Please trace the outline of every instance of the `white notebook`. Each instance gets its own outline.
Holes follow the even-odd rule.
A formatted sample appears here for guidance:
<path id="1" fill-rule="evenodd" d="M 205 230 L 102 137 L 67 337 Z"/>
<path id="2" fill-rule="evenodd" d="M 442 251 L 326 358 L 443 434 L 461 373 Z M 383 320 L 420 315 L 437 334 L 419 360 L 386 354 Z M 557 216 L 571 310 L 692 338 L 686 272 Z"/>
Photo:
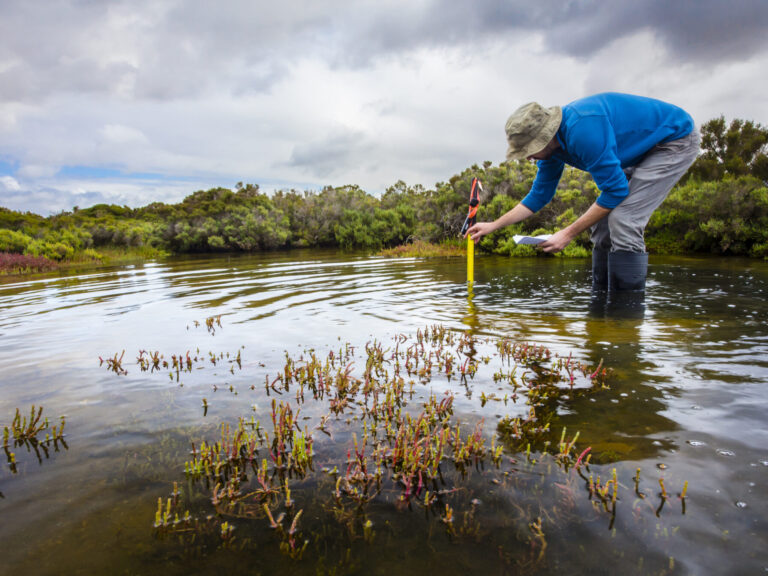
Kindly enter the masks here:
<path id="1" fill-rule="evenodd" d="M 553 235 L 547 233 L 546 235 L 532 236 L 519 235 L 515 235 L 513 238 L 516 244 L 521 244 L 536 245 L 542 243 L 547 240 Z"/>

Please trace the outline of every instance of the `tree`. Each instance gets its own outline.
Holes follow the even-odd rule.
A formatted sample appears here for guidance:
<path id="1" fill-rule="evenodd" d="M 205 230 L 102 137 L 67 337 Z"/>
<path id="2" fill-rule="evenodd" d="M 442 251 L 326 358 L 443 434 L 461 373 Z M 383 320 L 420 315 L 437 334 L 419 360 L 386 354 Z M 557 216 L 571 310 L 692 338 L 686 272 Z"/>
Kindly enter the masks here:
<path id="1" fill-rule="evenodd" d="M 750 120 L 734 119 L 728 126 L 723 116 L 706 122 L 701 128 L 703 154 L 701 154 L 688 172 L 688 176 L 704 181 L 722 180 L 726 176 L 736 177 L 750 175 L 754 176 L 764 181 L 768 181 L 768 129 Z"/>

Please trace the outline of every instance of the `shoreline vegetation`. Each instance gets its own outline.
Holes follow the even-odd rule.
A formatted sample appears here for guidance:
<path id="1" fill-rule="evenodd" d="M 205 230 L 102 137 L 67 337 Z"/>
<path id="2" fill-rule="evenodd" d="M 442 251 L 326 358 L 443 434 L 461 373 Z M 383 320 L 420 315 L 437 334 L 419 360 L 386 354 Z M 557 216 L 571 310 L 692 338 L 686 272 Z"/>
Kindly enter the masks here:
<path id="1" fill-rule="evenodd" d="M 416 239 L 393 247 L 380 250 L 376 255 L 391 258 L 400 258 L 404 257 L 411 258 L 452 257 L 462 257 L 466 256 L 466 242 L 457 240 L 447 240 L 441 243 L 434 243 Z"/>
<path id="2" fill-rule="evenodd" d="M 111 248 L 107 247 L 97 251 L 90 249 L 75 252 L 71 258 L 56 260 L 43 256 L 33 256 L 26 254 L 0 252 L 0 277 L 17 276 L 78 268 L 96 268 L 104 266 L 126 264 L 154 260 L 170 256 L 168 252 L 161 250 L 147 247 L 133 248 Z"/>
<path id="3" fill-rule="evenodd" d="M 238 183 L 233 191 L 223 187 L 196 191 L 177 204 L 155 202 L 139 208 L 102 204 L 46 216 L 0 207 L 0 275 L 27 273 L 74 266 L 94 266 L 160 258 L 169 255 L 200 253 L 252 252 L 294 248 L 334 248 L 363 251 L 390 257 L 462 256 L 467 243 L 458 237 L 466 214 L 472 177 L 479 177 L 485 189 L 476 218 L 481 221 L 494 220 L 513 208 L 528 192 L 536 174 L 536 165 L 523 161 L 494 164 L 489 161 L 468 168 L 431 189 L 399 181 L 376 196 L 355 185 L 328 186 L 319 191 L 279 190 L 269 195 L 260 191 L 259 185 Z M 722 117 L 702 125 L 702 154 L 651 218 L 646 231 L 647 251 L 656 254 L 716 254 L 768 258 L 768 129 L 749 121 L 735 120 L 727 125 Z M 533 217 L 483 238 L 477 246 L 477 251 L 515 257 L 546 256 L 531 246 L 516 246 L 513 235 L 553 233 L 575 221 L 598 197 L 598 189 L 588 173 L 566 167 L 553 200 Z M 558 257 L 589 257 L 591 249 L 587 232 L 581 234 Z"/>

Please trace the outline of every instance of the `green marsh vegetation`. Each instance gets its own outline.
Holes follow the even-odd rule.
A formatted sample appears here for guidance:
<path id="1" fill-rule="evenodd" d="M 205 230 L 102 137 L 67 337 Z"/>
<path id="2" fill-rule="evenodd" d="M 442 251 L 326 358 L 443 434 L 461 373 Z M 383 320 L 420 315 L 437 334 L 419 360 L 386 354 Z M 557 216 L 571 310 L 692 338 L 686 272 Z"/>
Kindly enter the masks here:
<path id="1" fill-rule="evenodd" d="M 45 217 L 0 208 L 0 252 L 47 259 L 37 264 L 0 260 L 0 273 L 43 270 L 56 264 L 97 264 L 156 258 L 164 255 L 209 252 L 247 252 L 302 247 L 380 251 L 389 256 L 423 256 L 461 254 L 464 247 L 456 241 L 464 217 L 472 177 L 479 177 L 486 189 L 477 217 L 482 220 L 496 219 L 524 198 L 536 174 L 535 166 L 526 162 L 491 164 L 474 165 L 429 189 L 398 181 L 378 197 L 353 185 L 323 188 L 319 191 L 282 190 L 270 195 L 261 192 L 258 185 L 238 183 L 234 190 L 219 188 L 195 192 L 177 204 L 154 203 L 138 208 L 102 204 Z M 703 153 L 650 221 L 645 238 L 650 251 L 656 253 L 710 253 L 768 258 L 768 129 L 750 121 L 734 120 L 728 125 L 722 116 L 701 126 Z M 598 190 L 588 174 L 566 168 L 554 200 L 532 218 L 482 239 L 479 247 L 482 251 L 511 256 L 533 256 L 539 253 L 529 246 L 515 246 L 512 235 L 550 233 L 574 221 L 597 198 Z M 560 256 L 585 257 L 591 252 L 587 234 L 581 235 Z"/>
<path id="2" fill-rule="evenodd" d="M 3 426 L 2 446 L 11 473 L 17 474 L 22 461 L 16 455 L 21 450 L 25 450 L 27 454 L 34 454 L 39 464 L 50 458 L 51 449 L 55 452 L 69 448 L 64 439 L 64 430 L 67 419 L 61 415 L 59 425 L 51 425 L 48 418 L 43 416 L 43 406 L 37 407 L 33 405 L 28 416 L 22 414 L 18 407 L 10 424 Z"/>
<path id="3" fill-rule="evenodd" d="M 362 345 L 340 342 L 324 352 L 308 348 L 295 354 L 285 352 L 283 366 L 256 364 L 243 358 L 242 350 L 223 352 L 184 351 L 173 354 L 139 349 L 134 364 L 127 361 L 123 350 L 100 364 L 120 377 L 135 368 L 149 377 L 168 375 L 174 386 L 183 386 L 184 375 L 208 367 L 229 365 L 229 371 L 256 370 L 249 387 L 239 392 L 243 415 L 234 421 L 219 421 L 191 435 L 188 456 L 172 485 L 159 495 L 147 528 L 174 553 L 187 558 L 205 557 L 214 551 L 236 555 L 257 552 L 270 571 L 293 565 L 315 566 L 317 573 L 355 573 L 374 558 L 400 554 L 399 525 L 406 524 L 413 539 L 413 522 L 420 522 L 422 535 L 415 537 L 425 551 L 484 543 L 502 570 L 533 574 L 548 567 L 548 535 L 567 533 L 575 524 L 599 522 L 612 531 L 618 514 L 655 525 L 660 538 L 671 538 L 669 524 L 685 512 L 687 484 L 676 494 L 662 477 L 646 480 L 593 458 L 590 447 L 579 445 L 579 433 L 558 425 L 558 405 L 573 399 L 601 394 L 610 384 L 612 370 L 601 361 L 593 367 L 542 346 L 500 337 L 481 337 L 432 325 L 411 334 L 397 334 L 388 341 L 370 340 Z M 202 399 L 201 418 L 205 421 L 219 391 L 226 394 L 227 385 L 213 383 L 212 392 Z M 222 327 L 221 316 L 210 316 L 204 323 L 211 334 Z M 255 414 L 254 402 L 267 408 Z M 494 422 L 491 411 L 505 414 Z"/>

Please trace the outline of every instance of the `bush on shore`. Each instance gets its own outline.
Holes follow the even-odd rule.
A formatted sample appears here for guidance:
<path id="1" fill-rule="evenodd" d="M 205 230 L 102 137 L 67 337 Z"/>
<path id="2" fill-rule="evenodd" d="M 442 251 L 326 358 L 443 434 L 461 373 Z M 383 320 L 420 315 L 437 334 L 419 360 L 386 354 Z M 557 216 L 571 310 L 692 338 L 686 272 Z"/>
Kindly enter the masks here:
<path id="1" fill-rule="evenodd" d="M 57 266 L 56 262 L 44 257 L 39 257 L 16 253 L 0 252 L 0 274 L 4 275 L 9 274 L 18 274 L 54 270 Z"/>

